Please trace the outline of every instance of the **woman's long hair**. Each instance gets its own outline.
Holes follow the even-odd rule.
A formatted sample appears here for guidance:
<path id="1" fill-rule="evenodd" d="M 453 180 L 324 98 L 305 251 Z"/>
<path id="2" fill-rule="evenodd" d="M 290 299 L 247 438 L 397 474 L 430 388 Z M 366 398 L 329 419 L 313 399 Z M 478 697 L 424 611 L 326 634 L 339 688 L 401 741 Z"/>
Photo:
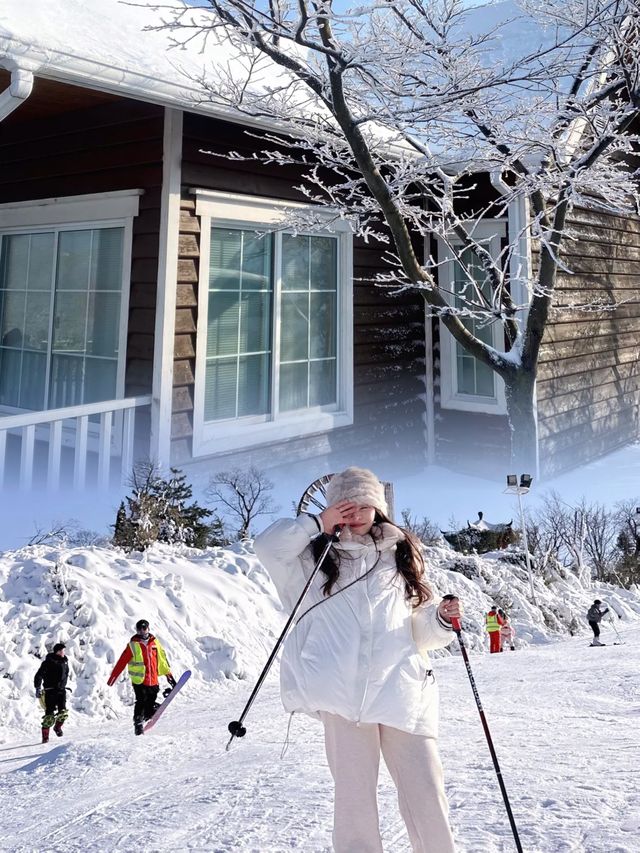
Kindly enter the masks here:
<path id="1" fill-rule="evenodd" d="M 404 534 L 404 538 L 396 543 L 396 565 L 398 573 L 402 575 L 404 581 L 406 599 L 416 607 L 433 599 L 433 593 L 425 579 L 425 568 L 420 541 L 406 529 L 393 524 L 385 514 L 376 509 L 373 524 L 369 534 L 375 542 L 383 537 L 381 525 L 385 523 L 395 527 Z M 329 596 L 340 575 L 340 554 L 334 546 L 328 553 L 320 569 L 327 577 L 322 589 L 325 596 Z M 311 544 L 314 558 L 317 562 L 325 547 L 328 539 L 327 534 L 315 538 Z"/>

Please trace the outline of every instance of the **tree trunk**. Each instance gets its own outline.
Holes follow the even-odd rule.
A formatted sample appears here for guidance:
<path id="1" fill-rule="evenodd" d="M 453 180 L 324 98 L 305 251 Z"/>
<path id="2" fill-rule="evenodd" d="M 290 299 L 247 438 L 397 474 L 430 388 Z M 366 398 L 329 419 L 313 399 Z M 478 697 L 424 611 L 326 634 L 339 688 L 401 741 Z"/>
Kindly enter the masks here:
<path id="1" fill-rule="evenodd" d="M 505 378 L 505 389 L 508 417 L 511 434 L 511 457 L 510 462 L 513 473 L 537 475 L 537 422 L 534 404 L 535 375 L 524 369 L 520 368 L 515 370 Z"/>

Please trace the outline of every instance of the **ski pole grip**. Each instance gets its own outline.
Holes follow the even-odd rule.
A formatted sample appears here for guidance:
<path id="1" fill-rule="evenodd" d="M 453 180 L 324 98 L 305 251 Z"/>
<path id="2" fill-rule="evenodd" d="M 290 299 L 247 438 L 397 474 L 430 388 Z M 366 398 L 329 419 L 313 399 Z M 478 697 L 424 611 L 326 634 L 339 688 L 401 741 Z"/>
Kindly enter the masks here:
<path id="1" fill-rule="evenodd" d="M 462 628 L 460 618 L 458 617 L 451 617 L 451 621 L 452 627 L 455 632 L 460 632 Z M 443 600 L 454 600 L 458 598 L 458 596 L 451 594 L 447 594 L 443 596 Z"/>

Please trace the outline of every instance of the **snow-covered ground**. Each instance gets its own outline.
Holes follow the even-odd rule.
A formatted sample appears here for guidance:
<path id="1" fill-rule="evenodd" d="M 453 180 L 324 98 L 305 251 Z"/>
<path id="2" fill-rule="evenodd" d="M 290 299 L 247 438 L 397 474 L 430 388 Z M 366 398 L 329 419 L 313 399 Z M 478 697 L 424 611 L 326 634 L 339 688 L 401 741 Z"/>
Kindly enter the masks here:
<path id="1" fill-rule="evenodd" d="M 225 752 L 227 723 L 238 716 L 248 694 L 248 682 L 205 688 L 193 683 L 151 734 L 135 739 L 128 717 L 94 724 L 79 714 L 71 715 L 63 742 L 36 745 L 36 708 L 31 733 L 0 746 L 0 806 L 3 816 L 1 849 L 18 853 L 85 853 L 89 851 L 249 851 L 263 853 L 298 850 L 310 853 L 330 850 L 331 783 L 324 757 L 320 726 L 312 720 L 294 717 L 289 750 L 280 758 L 288 722 L 280 707 L 275 676 L 270 678 L 247 721 L 248 735 Z M 500 655 L 473 656 L 472 664 L 526 853 L 636 853 L 640 848 L 640 792 L 637 785 L 638 757 L 640 628 L 636 625 L 623 629 L 624 645 L 589 649 L 586 636 Z M 441 747 L 458 853 L 506 853 L 515 849 L 462 660 L 458 656 L 438 659 L 436 669 L 442 693 Z M 383 771 L 380 784 L 381 824 L 386 853 L 405 853 L 409 850 L 389 776 Z"/>
<path id="2" fill-rule="evenodd" d="M 330 850 L 331 788 L 318 723 L 294 716 L 289 749 L 281 758 L 288 720 L 279 703 L 276 670 L 269 677 L 247 721 L 248 735 L 226 752 L 228 722 L 237 718 L 284 621 L 271 582 L 247 544 L 201 552 L 183 548 L 155 547 L 142 556 L 105 548 L 57 549 L 40 546 L 0 555 L 0 812 L 2 816 L 1 851 L 187 851 L 274 853 L 291 849 L 312 853 Z M 535 579 L 537 607 L 531 605 L 525 568 L 496 558 L 461 557 L 441 548 L 429 551 L 430 578 L 438 593 L 454 591 L 466 602 L 465 630 L 480 694 L 487 714 L 526 853 L 638 853 L 640 832 L 637 731 L 640 720 L 640 591 L 603 586 L 584 588 L 572 572 L 560 570 Z M 466 674 L 454 640 L 453 649 L 434 660 L 442 695 L 441 747 L 459 853 L 495 853 L 514 849 L 495 777 Z M 131 721 L 132 690 L 124 675 L 114 689 L 105 687 L 110 669 L 142 615 L 162 639 L 175 674 L 191 668 L 195 675 L 151 734 L 134 738 Z M 33 696 L 32 678 L 44 651 L 64 639 L 72 670 L 71 714 L 62 740 L 38 745 L 41 711 Z M 489 656 L 482 628 L 484 611 L 494 600 L 507 601 L 518 633 L 518 651 Z M 379 786 L 385 853 L 405 853 L 409 848 L 386 771 Z M 590 648 L 584 612 L 595 596 L 609 602 L 625 645 L 615 645 L 614 623 L 604 622 L 605 648 Z"/>

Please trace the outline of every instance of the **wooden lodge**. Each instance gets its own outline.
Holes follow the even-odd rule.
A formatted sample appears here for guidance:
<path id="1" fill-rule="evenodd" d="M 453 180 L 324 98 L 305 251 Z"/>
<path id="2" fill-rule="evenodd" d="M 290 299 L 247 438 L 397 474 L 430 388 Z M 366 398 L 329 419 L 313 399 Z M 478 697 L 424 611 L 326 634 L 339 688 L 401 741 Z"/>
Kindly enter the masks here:
<path id="1" fill-rule="evenodd" d="M 227 108 L 198 100 L 159 48 L 163 33 L 141 33 L 141 9 L 115 3 L 106 22 L 104 1 L 86 0 L 83 37 L 49 21 L 39 34 L 16 0 L 9 0 L 16 27 L 0 33 L 0 483 L 5 488 L 108 486 L 142 456 L 166 465 L 283 465 L 293 460 L 317 459 L 320 474 L 329 456 L 367 465 L 392 455 L 414 469 L 429 462 L 500 478 L 508 467 L 509 439 L 503 392 L 497 379 L 461 351 L 437 320 L 427 319 L 420 295 L 389 296 L 360 280 L 383 266 L 381 249 L 353 238 L 348 230 L 293 234 L 286 230 L 286 208 L 305 202 L 294 189 L 294 172 L 214 157 L 202 150 L 251 152 L 260 143 Z M 573 216 L 578 236 L 565 256 L 574 274 L 560 276 L 562 294 L 587 293 L 625 303 L 615 312 L 554 314 L 545 338 L 537 386 L 540 473 L 547 476 L 598 457 L 637 439 L 640 392 L 640 219 L 578 209 Z M 487 237 L 498 246 L 523 211 L 513 210 L 507 219 L 486 221 Z M 145 71 L 144 53 L 126 47 L 149 36 L 153 61 Z M 523 250 L 535 265 L 535 245 Z"/>

